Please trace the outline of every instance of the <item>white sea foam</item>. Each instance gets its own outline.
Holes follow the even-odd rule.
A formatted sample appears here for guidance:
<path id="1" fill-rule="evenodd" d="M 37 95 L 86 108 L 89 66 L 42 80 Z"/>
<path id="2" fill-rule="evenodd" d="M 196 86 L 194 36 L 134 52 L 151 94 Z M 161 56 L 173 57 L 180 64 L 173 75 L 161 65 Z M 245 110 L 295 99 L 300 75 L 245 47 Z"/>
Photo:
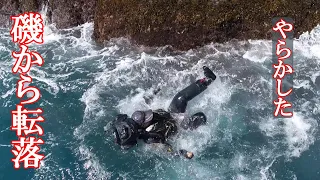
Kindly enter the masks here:
<path id="1" fill-rule="evenodd" d="M 284 135 L 286 140 L 282 143 L 288 147 L 287 151 L 285 155 L 289 157 L 299 157 L 301 153 L 308 149 L 310 145 L 314 144 L 315 138 L 315 134 L 318 125 L 316 120 L 308 117 L 306 117 L 299 113 L 295 112 L 293 118 L 276 119 L 278 118 L 269 118 L 269 120 L 261 123 L 260 128 L 265 132 L 267 136 L 274 137 L 278 135 Z"/>
<path id="2" fill-rule="evenodd" d="M 1 95 L 1 98 L 5 99 L 6 98 L 9 96 L 13 95 L 16 89 L 15 88 L 11 88 L 13 89 L 7 91 L 5 94 Z"/>
<path id="3" fill-rule="evenodd" d="M 178 58 L 176 57 L 165 58 L 153 57 L 149 55 L 141 54 L 136 60 L 131 56 L 124 56 L 124 58 L 119 58 L 115 68 L 111 70 L 106 70 L 96 77 L 97 83 L 83 95 L 82 100 L 86 105 L 85 111 L 90 122 L 86 120 L 84 122 L 91 124 L 93 119 L 99 119 L 101 113 L 98 118 L 94 116 L 94 112 L 99 112 L 103 111 L 100 100 L 101 98 L 98 94 L 104 91 L 108 91 L 110 85 L 124 87 L 134 85 L 139 87 L 141 80 L 149 80 L 153 78 L 152 82 L 160 82 L 162 89 L 159 94 L 154 99 L 150 106 L 144 102 L 143 96 L 151 91 L 154 87 L 135 88 L 125 98 L 121 99 L 116 107 L 120 113 L 132 114 L 137 109 L 150 109 L 166 108 L 172 99 L 173 95 L 184 87 L 191 83 L 190 77 L 196 79 L 201 77 L 201 72 L 199 71 L 204 64 L 208 64 L 209 59 L 202 59 L 196 63 L 185 61 L 188 65 L 185 64 L 183 59 L 180 63 L 172 59 Z M 199 154 L 205 153 L 205 149 L 218 140 L 216 136 L 217 126 L 220 123 L 218 118 L 220 114 L 225 114 L 224 109 L 221 109 L 221 105 L 229 101 L 232 94 L 237 86 L 233 86 L 226 81 L 222 82 L 219 79 L 206 91 L 198 97 L 191 101 L 188 107 L 188 111 L 189 115 L 198 111 L 205 111 L 209 122 L 207 126 L 201 127 L 193 132 L 188 132 L 177 138 L 174 145 L 179 148 L 184 148 Z M 306 137 L 313 137 L 314 135 L 308 129 L 308 125 L 309 121 L 299 120 L 288 121 L 285 126 L 281 126 L 273 119 L 261 123 L 260 128 L 269 136 L 273 137 L 276 135 L 281 134 L 285 136 L 288 149 L 283 155 L 294 156 L 300 156 L 297 152 L 301 152 L 307 150 L 312 141 L 308 141 Z M 275 174 L 269 170 L 276 157 L 273 153 L 277 153 L 277 149 L 263 149 L 260 154 L 253 156 L 258 159 L 267 154 L 268 159 L 266 164 L 261 163 L 255 175 L 261 175 L 261 179 L 267 179 Z M 245 52 L 244 58 L 257 62 L 264 62 L 269 55 L 267 51 L 261 54 L 255 54 L 261 52 L 254 49 Z M 238 157 L 233 158 L 233 164 L 236 169 L 250 168 L 247 163 L 252 160 L 250 156 L 240 153 Z M 195 172 L 192 178 L 195 179 L 215 177 L 213 174 L 206 170 L 206 165 L 200 164 L 193 171 Z M 179 63 L 178 67 L 183 67 L 183 70 L 177 70 L 173 68 L 162 73 L 157 71 L 156 66 L 165 67 L 168 59 L 172 64 Z M 232 78 L 227 69 L 218 71 L 218 76 L 228 76 Z M 235 179 L 252 179 L 252 176 L 248 177 L 239 172 Z M 177 168 L 176 172 L 179 178 L 184 177 L 183 170 Z M 303 129 L 296 128 L 298 122 L 302 122 L 306 123 Z M 77 130 L 77 134 L 87 134 L 87 132 Z M 176 162 L 168 166 L 170 167 L 177 167 Z M 263 44 L 259 44 L 267 49 L 268 43 Z M 152 75 L 148 70 L 154 66 Z M 307 85 L 299 82 L 298 87 Z M 265 78 L 261 77 L 261 82 L 265 82 Z M 248 159 L 246 163 L 241 162 L 245 159 Z M 188 56 L 194 56 L 191 51 Z M 209 56 L 210 57 L 217 57 L 221 55 Z M 83 124 L 84 128 L 90 126 Z M 152 76 L 157 73 L 157 77 Z M 160 81 L 163 79 L 168 79 L 165 81 Z M 261 107 L 253 107 L 258 109 Z M 238 51 L 237 54 L 242 54 Z M 228 57 L 228 54 L 223 55 Z M 271 86 L 268 80 L 267 83 Z"/>
<path id="4" fill-rule="evenodd" d="M 85 160 L 84 167 L 87 171 L 87 179 L 89 180 L 93 180 L 98 179 L 105 180 L 110 179 L 110 176 L 111 174 L 105 170 L 103 166 L 101 166 L 99 160 L 86 146 L 80 144 L 79 151 L 81 159 L 81 160 Z"/>
<path id="5" fill-rule="evenodd" d="M 247 93 L 257 88 L 265 82 L 271 87 L 270 81 L 266 79 L 262 71 L 254 75 L 246 74 L 245 67 L 258 64 L 259 70 L 265 70 L 269 68 L 262 65 L 271 58 L 271 41 L 255 40 L 233 44 L 210 44 L 200 49 L 188 51 L 181 55 L 171 56 L 163 56 L 155 54 L 148 54 L 140 49 L 131 48 L 130 44 L 121 38 L 118 42 L 111 41 L 103 49 L 95 49 L 91 39 L 93 28 L 93 23 L 87 23 L 80 26 L 63 30 L 63 33 L 52 25 L 45 24 L 45 45 L 57 43 L 58 47 L 49 50 L 53 57 L 48 61 L 53 61 L 49 68 L 55 74 L 49 74 L 42 67 L 32 70 L 32 77 L 46 86 L 45 90 L 54 95 L 63 90 L 64 93 L 71 93 L 88 81 L 80 79 L 73 82 L 61 83 L 77 72 L 83 73 L 89 71 L 87 77 L 93 77 L 92 85 L 85 92 L 80 101 L 86 105 L 82 124 L 74 130 L 74 136 L 82 142 L 75 151 L 84 162 L 83 167 L 87 172 L 87 179 L 101 179 L 110 178 L 113 172 L 108 172 L 106 165 L 100 161 L 100 157 L 93 153 L 84 141 L 87 136 L 106 124 L 99 124 L 104 117 L 112 117 L 114 112 L 131 114 L 138 109 L 150 109 L 167 108 L 174 94 L 199 78 L 203 77 L 201 66 L 206 65 L 210 66 L 219 77 L 207 90 L 189 103 L 188 108 L 188 116 L 201 110 L 207 115 L 208 124 L 194 131 L 183 131 L 173 142 L 175 147 L 193 151 L 196 155 L 193 162 L 174 159 L 168 163 L 160 160 L 152 161 L 154 156 L 158 156 L 168 159 L 164 155 L 145 146 L 132 153 L 137 159 L 143 161 L 147 159 L 154 162 L 158 179 L 166 179 L 167 174 L 178 179 L 224 179 L 224 174 L 233 173 L 232 179 L 272 179 L 275 175 L 270 169 L 277 156 L 298 157 L 316 140 L 317 121 L 311 117 L 306 117 L 297 111 L 293 118 L 280 120 L 269 117 L 256 115 L 253 119 L 237 119 L 240 112 L 234 112 L 235 107 L 242 106 L 251 110 L 263 110 L 266 105 L 265 99 L 261 100 L 257 96 L 255 105 L 245 102 L 241 105 L 233 104 L 234 100 L 233 94 L 240 89 Z M 235 146 L 239 148 L 235 150 L 231 145 L 225 145 L 232 150 L 237 151 L 233 157 L 223 159 L 215 158 L 203 159 L 202 157 L 214 152 L 208 151 L 216 142 L 236 143 L 235 138 L 246 133 L 245 120 L 258 124 L 264 136 L 271 138 L 266 145 L 248 152 L 242 150 L 245 146 Z M 309 58 L 319 58 L 320 27 L 318 26 L 312 32 L 303 34 L 299 39 L 294 41 L 295 53 L 302 57 L 295 60 L 298 64 Z M 60 168 L 49 155 L 43 166 L 43 171 L 38 171 L 36 177 L 44 177 L 54 168 Z M 162 89 L 149 106 L 144 101 L 143 96 L 158 87 Z M 72 169 L 61 169 L 61 174 L 48 177 L 52 179 L 58 178 L 63 179 L 68 176 L 76 178 Z M 303 87 L 312 88 L 310 81 L 298 78 L 295 81 L 295 88 Z M 319 74 L 319 68 L 314 66 L 310 70 L 313 83 Z M 9 89 L 2 93 L 1 98 L 6 98 L 14 92 Z M 0 67 L 0 77 L 5 79 L 7 68 Z M 314 115 L 319 113 L 319 107 L 315 106 L 313 110 Z M 245 169 L 250 169 L 252 174 L 242 174 Z M 80 33 L 80 38 L 71 35 L 75 32 Z M 129 179 L 129 174 L 135 172 L 119 175 Z M 279 141 L 274 140 L 279 135 L 284 137 Z M 259 76 L 257 80 L 246 76 Z M 303 108 L 313 102 L 306 102 Z M 249 44 L 249 48 L 245 48 L 243 44 Z M 113 138 L 105 138 L 109 142 Z M 0 51 L 8 50 L 1 47 Z M 223 133 L 222 137 L 217 134 Z M 67 45 L 63 44 L 68 40 Z"/>
<path id="6" fill-rule="evenodd" d="M 250 48 L 243 56 L 243 58 L 247 59 L 254 62 L 262 63 L 268 59 L 269 61 L 271 58 L 272 53 L 271 50 L 271 41 L 261 40 L 250 40 L 248 41 L 251 47 Z"/>
<path id="7" fill-rule="evenodd" d="M 313 119 L 304 116 L 298 113 L 295 113 L 293 117 L 287 120 L 283 120 L 285 124 L 284 131 L 286 135 L 288 146 L 289 156 L 298 157 L 299 157 L 301 153 L 308 149 L 310 145 L 314 143 L 315 139 L 315 132 L 317 128 L 317 121 Z"/>

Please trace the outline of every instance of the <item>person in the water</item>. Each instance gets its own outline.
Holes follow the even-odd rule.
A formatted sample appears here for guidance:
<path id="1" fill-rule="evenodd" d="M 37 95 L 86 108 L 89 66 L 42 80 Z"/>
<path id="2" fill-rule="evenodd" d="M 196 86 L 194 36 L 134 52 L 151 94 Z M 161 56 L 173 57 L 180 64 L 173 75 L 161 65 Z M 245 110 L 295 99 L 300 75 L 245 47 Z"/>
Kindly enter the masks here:
<path id="1" fill-rule="evenodd" d="M 166 142 L 167 138 L 176 134 L 178 129 L 177 125 L 177 121 L 173 116 L 181 113 L 185 113 L 188 101 L 189 101 L 204 91 L 216 79 L 216 75 L 207 67 L 203 67 L 205 78 L 198 80 L 176 94 L 173 99 L 169 107 L 168 112 L 161 109 L 156 110 L 136 111 L 129 117 L 125 114 L 119 114 L 113 124 L 113 129 L 116 143 L 121 146 L 122 149 L 128 149 L 137 144 L 137 140 L 140 139 L 149 144 L 154 143 L 160 143 L 165 144 L 169 152 L 175 155 L 183 155 L 189 159 L 193 157 L 193 153 L 183 150 L 177 152 L 173 151 L 171 146 Z M 206 123 L 206 117 L 202 111 L 193 115 L 189 118 L 184 118 L 180 125 L 183 129 L 189 129 L 193 130 Z"/>

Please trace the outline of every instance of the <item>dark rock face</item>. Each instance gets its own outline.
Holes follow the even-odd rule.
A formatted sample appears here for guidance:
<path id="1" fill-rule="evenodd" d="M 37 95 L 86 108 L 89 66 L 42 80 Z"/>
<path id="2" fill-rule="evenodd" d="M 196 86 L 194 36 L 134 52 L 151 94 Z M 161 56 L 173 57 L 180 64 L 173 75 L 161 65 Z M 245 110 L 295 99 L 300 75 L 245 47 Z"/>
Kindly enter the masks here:
<path id="1" fill-rule="evenodd" d="M 1 9 L 0 10 L 0 26 L 8 27 L 10 22 L 10 15 L 12 15 L 24 12 L 36 11 L 40 11 L 43 5 L 48 4 L 48 10 L 47 14 L 49 21 L 56 24 L 57 28 L 67 28 L 79 25 L 84 23 L 93 21 L 94 14 L 95 10 L 96 0 L 87 0 L 89 1 L 81 0 L 67 0 L 69 1 L 61 0 L 13 0 L 9 1 L 1 1 L 0 4 Z"/>
<path id="2" fill-rule="evenodd" d="M 224 0 L 192 0 L 188 1 L 178 0 L 142 0 L 138 1 L 134 0 L 67 0 L 8 0 L 0 2 L 0 25 L 8 26 L 10 19 L 6 13 L 16 14 L 17 12 L 34 11 L 39 10 L 44 3 L 48 3 L 49 7 L 48 16 L 50 21 L 56 24 L 58 28 L 67 28 L 85 23 L 86 22 L 94 21 L 94 30 L 93 37 L 100 43 L 115 37 L 128 37 L 134 42 L 148 46 L 158 46 L 171 45 L 174 49 L 185 50 L 206 44 L 212 42 L 223 42 L 233 39 L 269 39 L 271 36 L 271 21 L 272 17 L 281 16 L 292 17 L 295 21 L 295 37 L 297 37 L 303 32 L 310 30 L 320 23 L 320 0 L 314 0 L 232 0 L 228 1 Z"/>
<path id="3" fill-rule="evenodd" d="M 44 1 L 40 0 L 16 0 L 18 5 L 17 6 L 17 10 L 19 10 L 19 12 L 24 12 L 37 11 L 42 3 Z"/>
<path id="4" fill-rule="evenodd" d="M 10 0 L 6 1 L 0 1 L 0 26 L 7 27 L 11 24 L 10 15 L 15 14 L 18 8 L 18 1 L 14 0 Z"/>
<path id="5" fill-rule="evenodd" d="M 212 42 L 224 42 L 233 39 L 269 39 L 271 36 L 271 18 L 277 16 L 287 16 L 292 17 L 295 21 L 295 38 L 303 32 L 310 30 L 316 26 L 320 21 L 320 1 L 316 0 L 308 0 L 304 1 L 296 0 L 236 0 L 215 2 L 211 0 L 199 1 L 192 0 L 188 1 L 174 0 L 170 1 L 160 0 L 147 0 L 139 1 L 129 0 L 125 1 L 115 0 L 98 0 L 95 21 L 95 26 L 94 37 L 100 42 L 112 37 L 129 36 L 137 43 L 152 46 L 156 46 L 171 45 L 175 48 L 185 50 L 206 44 Z"/>
<path id="6" fill-rule="evenodd" d="M 0 27 L 9 27 L 12 23 L 11 19 L 10 21 L 10 16 L 12 15 L 16 15 L 23 12 L 27 12 L 38 11 L 40 6 L 43 2 L 43 0 L 7 0 L 9 1 L 2 0 L 4 1 L 0 1 Z"/>
<path id="7" fill-rule="evenodd" d="M 52 0 L 50 1 L 49 2 L 49 10 L 48 15 L 52 22 L 56 24 L 57 28 L 67 28 L 79 25 L 93 20 L 94 13 L 96 2 L 97 1 L 90 0 L 84 1 L 86 0 L 74 0 L 66 1 L 56 0 Z"/>

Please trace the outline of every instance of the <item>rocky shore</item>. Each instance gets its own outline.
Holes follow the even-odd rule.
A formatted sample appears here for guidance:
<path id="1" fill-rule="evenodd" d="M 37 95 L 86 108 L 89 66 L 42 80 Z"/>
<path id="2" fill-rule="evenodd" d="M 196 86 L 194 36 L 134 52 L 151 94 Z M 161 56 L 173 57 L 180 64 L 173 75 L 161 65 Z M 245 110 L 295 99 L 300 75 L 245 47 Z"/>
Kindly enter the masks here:
<path id="1" fill-rule="evenodd" d="M 186 50 L 207 44 L 211 42 L 224 42 L 233 39 L 245 40 L 246 39 L 269 39 L 271 35 L 271 18 L 277 16 L 285 16 L 293 18 L 295 22 L 295 37 L 297 37 L 302 33 L 311 30 L 320 23 L 320 1 L 316 0 L 234 0 L 188 0 L 119 0 L 38 0 L 10 0 L 6 1 L 0 1 L 0 26 L 9 26 L 10 19 L 9 18 L 10 14 L 15 14 L 30 11 L 39 11 L 45 3 L 48 5 L 48 19 L 52 22 L 56 24 L 57 28 L 66 28 L 76 26 L 88 22 L 94 22 L 94 30 L 93 37 L 99 44 L 111 38 L 122 37 L 128 37 L 135 43 L 147 46 L 159 46 L 170 45 L 175 49 L 182 50 Z"/>

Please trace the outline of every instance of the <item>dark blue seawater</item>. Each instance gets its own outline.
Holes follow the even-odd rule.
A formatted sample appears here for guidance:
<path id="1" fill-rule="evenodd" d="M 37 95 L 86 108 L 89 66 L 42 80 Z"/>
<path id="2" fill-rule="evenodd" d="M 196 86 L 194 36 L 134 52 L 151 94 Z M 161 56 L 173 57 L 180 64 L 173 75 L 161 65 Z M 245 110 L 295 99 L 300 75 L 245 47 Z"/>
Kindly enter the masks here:
<path id="1" fill-rule="evenodd" d="M 185 180 L 210 179 L 233 180 L 252 179 L 297 179 L 301 180 L 320 179 L 320 146 L 318 125 L 320 120 L 319 87 L 316 80 L 320 75 L 320 27 L 316 27 L 310 34 L 304 34 L 301 38 L 294 41 L 294 68 L 295 72 L 294 87 L 294 117 L 289 119 L 274 119 L 272 114 L 271 65 L 271 42 L 265 40 L 241 42 L 231 42 L 223 44 L 211 44 L 195 50 L 172 53 L 165 47 L 151 49 L 132 45 L 125 39 L 116 39 L 106 43 L 104 47 L 96 46 L 91 39 L 93 24 L 88 23 L 81 26 L 57 31 L 52 24 L 45 27 L 45 44 L 29 46 L 44 57 L 45 63 L 43 67 L 33 66 L 29 74 L 34 79 L 31 85 L 40 88 L 42 96 L 37 104 L 29 105 L 28 108 L 43 107 L 45 122 L 40 124 L 43 128 L 45 144 L 41 146 L 41 153 L 47 155 L 41 164 L 41 168 L 36 170 L 14 170 L 13 165 L 10 141 L 17 138 L 14 131 L 9 130 L 11 123 L 11 112 L 19 101 L 15 95 L 17 75 L 12 74 L 11 69 L 14 61 L 10 52 L 18 50 L 18 46 L 12 43 L 8 29 L 0 29 L 0 147 L 0 179 L 31 179 L 35 180 L 50 179 L 152 179 Z M 127 151 L 120 150 L 114 143 L 109 129 L 110 123 L 117 113 L 133 113 L 136 109 L 159 108 L 166 109 L 175 93 L 197 79 L 203 77 L 201 66 L 210 66 L 219 77 L 207 90 L 190 102 L 187 110 L 189 115 L 202 110 L 208 116 L 208 124 L 194 131 L 182 131 L 171 140 L 174 147 L 187 149 L 195 153 L 194 159 L 190 160 L 168 156 L 155 147 L 139 143 L 139 146 Z M 151 105 L 147 105 L 142 97 L 158 87 L 162 88 Z"/>

